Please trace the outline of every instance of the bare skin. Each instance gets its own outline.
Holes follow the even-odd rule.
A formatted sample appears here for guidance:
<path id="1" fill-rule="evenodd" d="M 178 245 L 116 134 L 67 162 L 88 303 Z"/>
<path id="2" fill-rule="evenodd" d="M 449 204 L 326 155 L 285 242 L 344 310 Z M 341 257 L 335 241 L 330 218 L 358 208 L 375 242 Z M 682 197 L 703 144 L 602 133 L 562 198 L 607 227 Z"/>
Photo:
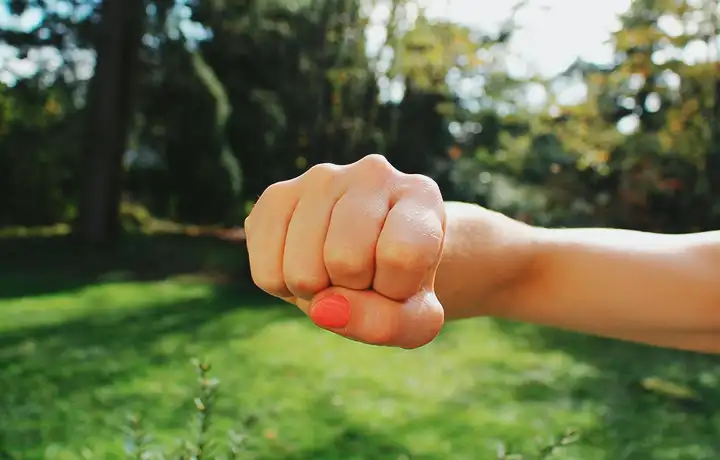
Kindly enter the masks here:
<path id="1" fill-rule="evenodd" d="M 428 177 L 404 174 L 394 169 L 382 156 L 372 155 L 348 166 L 318 165 L 301 176 L 269 187 L 261 196 L 245 224 L 253 279 L 260 288 L 299 307 L 319 326 L 350 339 L 374 345 L 416 348 L 433 341 L 446 320 L 485 316 L 499 317 L 665 347 L 720 354 L 720 232 L 680 235 L 662 235 L 611 229 L 546 229 L 530 226 L 472 204 L 444 202 L 436 184 Z M 347 315 L 342 308 L 325 309 L 326 305 L 347 307 Z"/>

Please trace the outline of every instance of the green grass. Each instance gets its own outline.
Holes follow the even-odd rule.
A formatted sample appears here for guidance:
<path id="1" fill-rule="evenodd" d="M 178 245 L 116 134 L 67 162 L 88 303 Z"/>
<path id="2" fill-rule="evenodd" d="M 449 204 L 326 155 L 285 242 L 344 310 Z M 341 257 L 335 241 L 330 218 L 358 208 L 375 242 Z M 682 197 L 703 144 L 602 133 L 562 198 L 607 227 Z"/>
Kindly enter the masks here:
<path id="1" fill-rule="evenodd" d="M 196 357 L 213 363 L 212 376 L 220 380 L 220 395 L 213 413 L 212 437 L 220 443 L 231 428 L 248 436 L 246 459 L 270 460 L 380 459 L 397 460 L 495 459 L 500 441 L 519 453 L 535 454 L 553 437 L 573 428 L 580 433 L 580 441 L 556 452 L 552 459 L 679 460 L 720 458 L 720 360 L 711 357 L 665 351 L 511 323 L 480 319 L 451 324 L 432 345 L 413 351 L 376 348 L 350 342 L 318 329 L 293 309 L 251 291 L 170 277 L 137 280 L 57 272 L 62 261 L 57 248 L 50 259 L 32 269 L 30 261 L 6 258 L 3 267 L 23 266 L 15 271 L 0 269 L 0 402 L 0 459 L 6 451 L 16 459 L 123 459 L 125 418 L 129 412 L 140 414 L 155 446 L 172 446 L 176 439 L 189 437 L 197 410 L 192 402 L 198 388 L 191 359 Z M 680 398 L 670 386 L 647 390 L 637 382 L 653 376 L 691 388 L 697 396 Z"/>

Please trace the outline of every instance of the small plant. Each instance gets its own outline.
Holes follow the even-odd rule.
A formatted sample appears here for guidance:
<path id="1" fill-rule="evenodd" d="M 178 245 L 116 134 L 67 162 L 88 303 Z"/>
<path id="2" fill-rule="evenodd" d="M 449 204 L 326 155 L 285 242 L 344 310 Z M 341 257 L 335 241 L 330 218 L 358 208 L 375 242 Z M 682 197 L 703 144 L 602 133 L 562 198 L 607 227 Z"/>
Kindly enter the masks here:
<path id="1" fill-rule="evenodd" d="M 151 444 L 151 436 L 143 429 L 141 417 L 131 414 L 125 428 L 126 438 L 125 447 L 127 460 L 148 460 L 152 459 L 173 460 L 203 460 L 224 458 L 230 460 L 238 459 L 246 436 L 231 430 L 228 435 L 226 455 L 211 457 L 214 445 L 210 436 L 210 430 L 213 411 L 218 394 L 219 379 L 211 378 L 209 374 L 211 367 L 209 363 L 194 359 L 192 363 L 198 375 L 198 394 L 193 400 L 196 412 L 192 434 L 186 439 L 180 440 L 173 452 L 169 454 L 152 449 Z"/>
<path id="2" fill-rule="evenodd" d="M 212 412 L 214 408 L 214 404 L 216 400 L 219 381 L 209 377 L 210 365 L 196 360 L 194 364 L 197 370 L 200 389 L 200 395 L 194 399 L 195 406 L 198 412 L 196 441 L 194 447 L 194 458 L 201 460 L 209 446 L 208 434 L 210 426 Z"/>
<path id="3" fill-rule="evenodd" d="M 548 460 L 559 449 L 575 443 L 579 440 L 579 436 L 577 432 L 573 430 L 566 430 L 562 436 L 551 439 L 549 443 L 542 447 L 539 452 L 532 456 L 518 453 L 513 453 L 505 444 L 501 443 L 499 444 L 497 458 L 499 460 Z"/>
<path id="4" fill-rule="evenodd" d="M 130 414 L 127 419 L 127 423 L 125 427 L 126 436 L 125 448 L 127 456 L 127 459 L 140 460 L 147 458 L 148 445 L 151 438 L 143 430 L 141 418 L 134 414 Z"/>

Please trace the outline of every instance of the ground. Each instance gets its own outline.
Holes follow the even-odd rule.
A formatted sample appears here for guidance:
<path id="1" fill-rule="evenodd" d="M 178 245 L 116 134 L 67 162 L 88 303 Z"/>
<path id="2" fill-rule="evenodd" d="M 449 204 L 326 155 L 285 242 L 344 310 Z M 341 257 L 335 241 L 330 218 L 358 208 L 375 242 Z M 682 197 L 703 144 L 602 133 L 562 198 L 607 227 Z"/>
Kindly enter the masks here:
<path id="1" fill-rule="evenodd" d="M 255 291 L 242 282 L 242 249 L 234 242 L 195 239 L 138 237 L 125 243 L 121 251 L 96 255 L 75 252 L 70 241 L 47 239 L 0 240 L 0 458 L 29 459 L 124 458 L 126 415 L 140 414 L 146 429 L 154 434 L 153 446 L 171 446 L 177 438 L 193 439 L 197 385 L 191 359 L 199 358 L 212 363 L 211 375 L 220 380 L 219 397 L 212 413 L 211 434 L 221 448 L 229 429 L 247 435 L 246 459 L 279 460 L 382 459 L 396 460 L 497 459 L 499 444 L 534 459 L 551 438 L 575 429 L 580 440 L 555 452 L 553 459 L 684 460 L 720 458 L 720 361 L 714 357 L 667 351 L 489 319 L 470 320 L 449 325 L 432 345 L 413 351 L 376 348 L 347 341 L 320 330 L 294 310 Z M 201 269 L 206 276 L 186 276 Z"/>

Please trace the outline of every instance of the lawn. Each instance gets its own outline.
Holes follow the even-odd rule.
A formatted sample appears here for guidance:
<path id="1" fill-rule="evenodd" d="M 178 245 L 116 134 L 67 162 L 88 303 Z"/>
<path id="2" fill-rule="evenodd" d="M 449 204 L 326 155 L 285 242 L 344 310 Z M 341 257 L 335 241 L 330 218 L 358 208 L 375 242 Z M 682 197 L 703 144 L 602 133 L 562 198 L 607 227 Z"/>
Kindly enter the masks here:
<path id="1" fill-rule="evenodd" d="M 153 447 L 173 446 L 177 439 L 193 439 L 197 379 L 191 360 L 196 357 L 212 363 L 211 376 L 220 380 L 219 396 L 212 414 L 211 436 L 221 445 L 230 429 L 247 436 L 246 452 L 239 458 L 273 460 L 385 459 L 392 460 L 496 459 L 500 442 L 532 459 L 551 438 L 571 429 L 580 433 L 579 441 L 555 452 L 553 459 L 596 459 L 720 459 L 720 359 L 693 354 L 671 352 L 483 318 L 451 324 L 432 345 L 413 351 L 376 348 L 346 341 L 318 329 L 293 309 L 246 287 L 181 275 L 199 265 L 172 260 L 176 270 L 159 270 L 150 261 L 187 248 L 205 269 L 222 266 L 238 249 L 204 242 L 205 252 L 187 241 L 140 241 L 140 248 L 163 247 L 163 256 L 144 250 L 93 265 L 94 278 L 87 277 L 87 261 L 56 242 L 29 243 L 34 249 L 6 241 L 0 249 L 0 458 L 27 459 L 124 458 L 126 414 L 139 414 L 146 429 L 154 434 Z M 131 276 L 152 265 L 155 276 Z"/>

